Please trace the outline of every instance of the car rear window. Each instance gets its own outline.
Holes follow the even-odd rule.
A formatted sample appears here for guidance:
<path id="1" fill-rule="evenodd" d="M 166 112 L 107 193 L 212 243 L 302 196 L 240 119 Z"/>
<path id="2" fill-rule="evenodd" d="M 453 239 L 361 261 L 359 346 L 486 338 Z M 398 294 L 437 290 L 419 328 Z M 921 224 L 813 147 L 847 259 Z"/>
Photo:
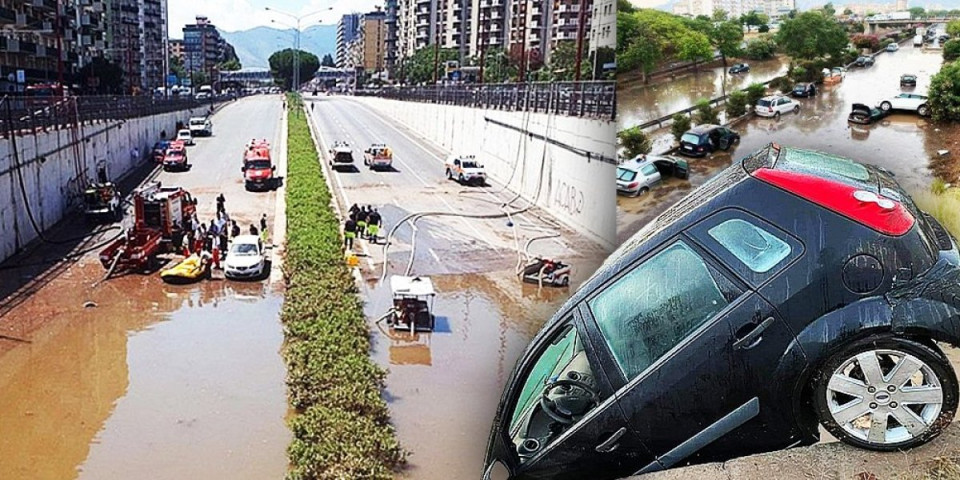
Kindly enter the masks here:
<path id="1" fill-rule="evenodd" d="M 618 365 L 628 379 L 636 377 L 728 305 L 728 301 L 702 258 L 683 241 L 677 241 L 642 263 L 610 285 L 587 303 Z"/>
<path id="2" fill-rule="evenodd" d="M 618 166 L 617 173 L 617 179 L 620 180 L 630 182 L 628 181 L 633 181 L 636 177 L 637 172 L 632 170 L 626 169 Z"/>
<path id="3" fill-rule="evenodd" d="M 876 184 L 871 177 L 870 171 L 863 165 L 844 158 L 813 151 L 794 149 L 785 149 L 777 160 L 775 166 L 776 170 L 784 170 L 816 176 L 859 186 L 865 186 L 869 184 L 875 188 Z"/>
<path id="4" fill-rule="evenodd" d="M 791 246 L 765 230 L 742 219 L 730 219 L 719 224 L 708 230 L 708 234 L 752 271 L 758 273 L 767 273 L 791 254 Z"/>
<path id="5" fill-rule="evenodd" d="M 770 106 L 772 102 L 770 100 L 766 100 L 762 99 L 758 101 L 758 105 L 761 106 L 766 107 Z"/>
<path id="6" fill-rule="evenodd" d="M 681 138 L 681 142 L 684 142 L 694 144 L 700 144 L 700 136 L 692 133 L 684 133 Z"/>

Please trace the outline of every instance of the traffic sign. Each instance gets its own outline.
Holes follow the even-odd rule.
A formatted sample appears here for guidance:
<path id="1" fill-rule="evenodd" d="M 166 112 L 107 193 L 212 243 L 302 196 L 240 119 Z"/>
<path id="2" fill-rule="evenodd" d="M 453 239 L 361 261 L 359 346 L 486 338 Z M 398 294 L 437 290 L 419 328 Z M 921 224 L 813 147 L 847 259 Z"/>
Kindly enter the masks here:
<path id="1" fill-rule="evenodd" d="M 178 79 L 177 75 L 173 74 L 171 74 L 167 76 L 167 86 L 172 86 L 177 85 Z"/>
<path id="2" fill-rule="evenodd" d="M 25 70 L 19 69 L 17 70 L 16 71 L 16 79 L 17 83 L 22 84 L 26 83 L 25 76 Z"/>

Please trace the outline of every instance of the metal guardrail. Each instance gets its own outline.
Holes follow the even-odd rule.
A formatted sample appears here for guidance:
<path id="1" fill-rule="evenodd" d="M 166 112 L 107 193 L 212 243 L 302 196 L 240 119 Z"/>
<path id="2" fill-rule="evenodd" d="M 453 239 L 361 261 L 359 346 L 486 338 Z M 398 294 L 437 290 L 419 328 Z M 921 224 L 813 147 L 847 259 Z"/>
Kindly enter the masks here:
<path id="1" fill-rule="evenodd" d="M 668 121 L 672 121 L 673 117 L 678 114 L 684 114 L 688 115 L 697 110 L 698 106 L 695 105 L 682 110 L 676 111 L 672 113 L 643 123 L 636 126 L 643 130 L 655 126 L 659 129 L 663 127 Z M 730 94 L 727 94 L 722 96 L 716 97 L 709 100 L 709 104 L 712 106 L 716 106 L 722 104 L 728 99 Z M 776 77 L 774 78 L 760 83 L 767 87 Z M 739 91 L 745 91 L 748 89 L 744 88 Z"/>
<path id="2" fill-rule="evenodd" d="M 4 98 L 4 102 L 10 104 L 11 110 L 9 117 L 5 112 L 0 117 L 0 134 L 5 138 L 10 131 L 25 135 L 53 129 L 65 128 L 79 124 L 89 124 L 130 119 L 202 107 L 206 105 L 213 106 L 215 100 L 197 100 L 191 97 L 181 98 L 157 98 L 146 96 L 91 96 L 51 97 L 19 97 L 9 96 Z"/>
<path id="3" fill-rule="evenodd" d="M 464 106 L 487 109 L 510 111 L 522 111 L 612 120 L 616 120 L 616 81 L 590 81 L 585 82 L 525 83 L 432 86 L 414 87 L 395 87 L 374 91 L 356 91 L 357 96 L 375 96 L 383 98 L 407 101 Z"/>

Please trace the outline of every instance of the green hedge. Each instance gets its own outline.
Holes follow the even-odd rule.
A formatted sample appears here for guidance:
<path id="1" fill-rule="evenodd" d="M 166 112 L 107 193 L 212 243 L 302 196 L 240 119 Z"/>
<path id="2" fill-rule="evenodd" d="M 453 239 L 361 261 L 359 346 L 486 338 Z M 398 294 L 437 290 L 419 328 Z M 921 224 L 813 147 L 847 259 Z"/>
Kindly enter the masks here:
<path id="1" fill-rule="evenodd" d="M 291 468 L 287 479 L 296 480 L 361 478 L 390 479 L 405 464 L 406 454 L 397 441 L 381 391 L 386 373 L 369 358 L 370 345 L 369 334 L 356 284 L 344 260 L 338 219 L 331 207 L 331 194 L 325 183 L 317 152 L 298 98 L 289 96 L 288 173 L 286 178 L 287 240 L 284 271 L 287 287 L 281 316 L 285 335 L 283 356 L 287 364 L 287 383 L 291 405 L 299 413 L 289 422 L 295 437 L 288 450 Z"/>

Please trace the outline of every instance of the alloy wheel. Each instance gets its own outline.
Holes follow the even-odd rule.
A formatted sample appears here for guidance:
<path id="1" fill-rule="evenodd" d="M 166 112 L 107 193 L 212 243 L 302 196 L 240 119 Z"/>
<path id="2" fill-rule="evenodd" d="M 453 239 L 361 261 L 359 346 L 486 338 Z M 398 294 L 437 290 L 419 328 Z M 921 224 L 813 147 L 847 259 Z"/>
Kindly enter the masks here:
<path id="1" fill-rule="evenodd" d="M 940 379 L 931 367 L 914 355 L 897 350 L 885 349 L 864 351 L 846 360 L 832 373 L 826 389 L 827 405 L 834 421 L 849 435 L 862 441 L 879 446 L 907 442 L 924 434 L 940 415 L 944 400 L 944 394 Z"/>

